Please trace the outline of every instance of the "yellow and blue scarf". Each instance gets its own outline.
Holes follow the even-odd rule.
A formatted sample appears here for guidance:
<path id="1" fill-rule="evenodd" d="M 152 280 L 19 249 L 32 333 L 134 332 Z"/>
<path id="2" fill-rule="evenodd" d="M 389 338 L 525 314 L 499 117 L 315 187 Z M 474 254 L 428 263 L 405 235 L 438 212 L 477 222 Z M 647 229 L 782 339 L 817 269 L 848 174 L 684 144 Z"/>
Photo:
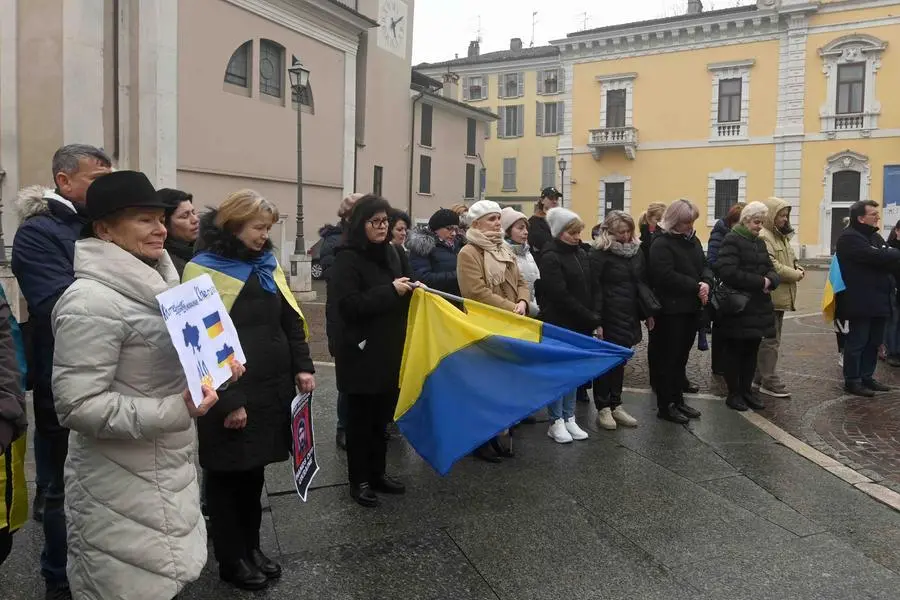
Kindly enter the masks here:
<path id="1" fill-rule="evenodd" d="M 299 316 L 307 341 L 309 340 L 309 330 L 305 317 L 288 285 L 285 275 L 272 252 L 266 252 L 250 261 L 228 258 L 209 252 L 200 252 L 186 265 L 182 279 L 183 283 L 205 274 L 210 275 L 227 311 L 231 311 L 235 301 L 251 275 L 257 276 L 263 290 L 272 294 L 279 292 Z"/>

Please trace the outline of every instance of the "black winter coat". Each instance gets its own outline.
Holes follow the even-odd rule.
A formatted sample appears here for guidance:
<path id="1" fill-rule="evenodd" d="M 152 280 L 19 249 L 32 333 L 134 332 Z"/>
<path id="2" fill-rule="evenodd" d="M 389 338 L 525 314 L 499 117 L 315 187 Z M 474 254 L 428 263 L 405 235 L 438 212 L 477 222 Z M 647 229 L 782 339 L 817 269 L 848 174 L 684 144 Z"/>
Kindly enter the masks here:
<path id="1" fill-rule="evenodd" d="M 731 339 L 757 339 L 774 337 L 775 331 L 774 308 L 770 294 L 763 292 L 764 278 L 769 278 L 771 290 L 778 286 L 780 280 L 774 269 L 764 241 L 757 237 L 749 239 L 732 230 L 724 237 L 714 269 L 720 280 L 731 288 L 749 293 L 749 302 L 743 311 L 735 315 L 714 315 L 714 331 L 716 336 Z"/>
<path id="2" fill-rule="evenodd" d="M 875 228 L 857 222 L 853 223 L 842 232 L 837 242 L 836 252 L 846 289 L 837 295 L 837 307 L 836 316 L 842 319 L 889 317 L 891 313 L 891 296 L 894 286 L 892 275 L 900 270 L 900 250 L 888 247 Z"/>
<path id="3" fill-rule="evenodd" d="M 698 295 L 700 282 L 704 282 L 712 286 L 713 274 L 707 264 L 702 247 L 695 235 L 689 239 L 680 234 L 660 231 L 654 235 L 650 251 L 649 278 L 652 287 L 662 307 L 661 314 L 689 314 L 697 312 L 702 308 Z"/>
<path id="4" fill-rule="evenodd" d="M 327 279 L 329 276 L 329 271 L 335 260 L 335 254 L 336 248 L 343 242 L 343 223 L 336 225 L 328 224 L 319 229 L 319 234 L 322 242 L 319 251 L 319 263 L 323 270 L 323 278 Z"/>
<path id="5" fill-rule="evenodd" d="M 378 246 L 369 245 L 365 248 L 349 245 L 338 247 L 332 276 L 328 283 L 328 299 L 334 304 L 337 327 L 332 338 L 338 391 L 350 394 L 374 394 L 396 392 L 399 387 L 399 373 L 405 337 L 410 295 L 400 297 L 393 285 L 393 279 L 411 275 L 404 271 L 397 253 L 386 243 Z"/>
<path id="6" fill-rule="evenodd" d="M 604 340 L 625 347 L 633 347 L 641 341 L 642 336 L 641 323 L 643 319 L 639 299 L 639 286 L 647 286 L 643 251 L 639 249 L 637 253 L 630 257 L 616 254 L 609 250 L 595 250 L 590 253 L 590 260 L 592 280 L 593 308 L 600 316 Z"/>
<path id="7" fill-rule="evenodd" d="M 206 415 L 198 419 L 200 466 L 215 471 L 244 471 L 288 459 L 291 447 L 291 402 L 296 394 L 295 377 L 299 372 L 313 373 L 314 369 L 301 320 L 279 291 L 273 294 L 264 291 L 257 276 L 251 274 L 234 303 L 229 314 L 234 323 L 247 360 L 245 373 L 238 381 L 219 391 L 219 400 Z M 241 259 L 251 256 L 251 251 L 232 235 L 215 228 L 208 228 L 202 232 L 205 250 L 226 257 Z M 223 424 L 228 414 L 243 406 L 248 414 L 246 426 L 243 430 L 226 429 Z"/>
<path id="8" fill-rule="evenodd" d="M 529 234 L 528 239 L 529 245 L 534 256 L 537 259 L 543 250 L 550 247 L 553 240 L 554 239 L 547 219 L 533 214 L 528 220 L 528 230 Z"/>
<path id="9" fill-rule="evenodd" d="M 722 242 L 727 234 L 730 232 L 730 229 L 725 223 L 724 219 L 719 219 L 715 224 L 709 238 L 707 246 L 707 260 L 710 265 L 715 265 Z"/>
<path id="10" fill-rule="evenodd" d="M 639 224 L 641 249 L 644 255 L 645 263 L 649 263 L 651 245 L 656 236 L 657 236 L 663 231 L 658 225 L 653 232 L 650 231 L 648 223 Z"/>
<path id="11" fill-rule="evenodd" d="M 194 244 L 170 237 L 166 237 L 165 247 L 179 275 L 182 276 L 186 264 L 191 261 L 194 255 Z"/>
<path id="12" fill-rule="evenodd" d="M 435 234 L 429 230 L 417 230 L 412 232 L 407 243 L 407 248 L 409 252 L 409 263 L 416 280 L 434 289 L 459 296 L 460 292 L 457 276 L 457 256 L 463 244 L 459 242 L 459 234 L 452 248 L 439 240 Z"/>
<path id="13" fill-rule="evenodd" d="M 581 246 L 572 246 L 555 239 L 540 253 L 539 264 L 541 278 L 535 283 L 537 300 L 539 304 L 539 320 L 559 326 L 587 335 L 592 335 L 593 331 L 601 324 L 600 316 L 592 309 L 593 301 L 591 290 L 591 265 L 587 254 Z"/>

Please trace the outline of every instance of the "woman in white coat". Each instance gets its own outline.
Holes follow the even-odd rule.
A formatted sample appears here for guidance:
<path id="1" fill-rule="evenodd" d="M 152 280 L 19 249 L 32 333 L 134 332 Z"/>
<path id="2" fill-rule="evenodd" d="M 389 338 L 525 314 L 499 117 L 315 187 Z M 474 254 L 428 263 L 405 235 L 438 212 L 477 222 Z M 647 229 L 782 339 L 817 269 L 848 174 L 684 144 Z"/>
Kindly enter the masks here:
<path id="1" fill-rule="evenodd" d="M 195 435 L 192 418 L 203 415 L 218 399 L 215 391 L 204 386 L 204 397 L 199 409 L 192 403 L 180 365 L 155 297 L 179 282 L 178 274 L 165 249 L 164 207 L 144 173 L 121 171 L 97 178 L 88 189 L 86 238 L 76 243 L 74 261 L 75 281 L 59 300 L 53 314 L 56 344 L 53 369 L 53 390 L 60 423 L 71 430 L 65 473 L 69 582 L 74 599 L 161 600 L 175 597 L 186 584 L 198 577 L 207 559 L 206 530 L 200 511 L 194 456 Z"/>

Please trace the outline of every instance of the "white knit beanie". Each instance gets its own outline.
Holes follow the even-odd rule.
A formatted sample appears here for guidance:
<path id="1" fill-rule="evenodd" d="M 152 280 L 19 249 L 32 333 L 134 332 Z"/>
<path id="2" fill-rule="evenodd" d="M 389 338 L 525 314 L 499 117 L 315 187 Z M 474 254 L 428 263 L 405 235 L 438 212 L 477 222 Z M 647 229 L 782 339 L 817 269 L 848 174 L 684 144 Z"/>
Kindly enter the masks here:
<path id="1" fill-rule="evenodd" d="M 473 204 L 469 209 L 467 215 L 467 220 L 470 225 L 477 220 L 489 214 L 495 213 L 500 214 L 501 212 L 500 206 L 495 202 L 487 200 L 482 200 Z"/>
<path id="2" fill-rule="evenodd" d="M 501 214 L 501 223 L 502 231 L 507 232 L 514 224 L 520 220 L 527 220 L 526 215 L 508 206 L 502 209 Z"/>
<path id="3" fill-rule="evenodd" d="M 579 215 L 568 209 L 561 207 L 556 207 L 547 212 L 546 218 L 550 227 L 553 238 L 557 238 L 568 226 L 572 222 L 580 219 Z"/>

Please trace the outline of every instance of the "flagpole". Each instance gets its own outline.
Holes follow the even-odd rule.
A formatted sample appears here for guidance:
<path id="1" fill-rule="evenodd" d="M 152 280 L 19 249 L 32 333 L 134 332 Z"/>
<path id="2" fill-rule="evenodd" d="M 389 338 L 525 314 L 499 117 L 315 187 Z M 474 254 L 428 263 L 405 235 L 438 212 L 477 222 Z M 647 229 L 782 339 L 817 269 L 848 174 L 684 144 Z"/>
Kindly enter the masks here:
<path id="1" fill-rule="evenodd" d="M 416 282 L 411 284 L 414 288 L 420 289 L 427 292 L 432 293 L 441 297 L 448 300 L 461 303 L 466 302 L 464 298 L 445 292 L 435 289 L 429 287 L 420 283 Z"/>

